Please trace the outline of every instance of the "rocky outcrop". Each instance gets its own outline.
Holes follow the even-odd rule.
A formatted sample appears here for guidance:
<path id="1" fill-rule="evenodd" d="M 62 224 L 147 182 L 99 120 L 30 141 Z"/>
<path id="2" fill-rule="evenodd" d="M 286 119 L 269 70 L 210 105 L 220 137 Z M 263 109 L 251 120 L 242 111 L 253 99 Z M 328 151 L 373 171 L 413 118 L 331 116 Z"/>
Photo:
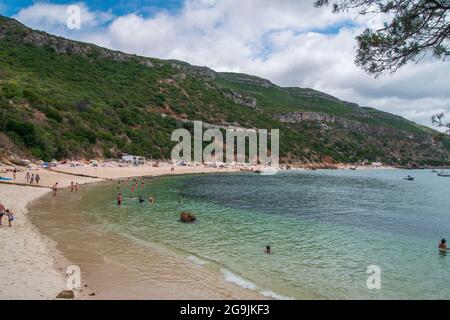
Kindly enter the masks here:
<path id="1" fill-rule="evenodd" d="M 65 291 L 61 291 L 56 297 L 58 299 L 74 299 L 75 295 L 73 291 L 71 290 L 63 290 Z"/>
<path id="2" fill-rule="evenodd" d="M 432 136 L 424 135 L 417 136 L 410 132 L 394 128 L 379 126 L 371 126 L 366 123 L 360 121 L 344 118 L 329 114 L 317 112 L 289 112 L 287 113 L 281 113 L 273 114 L 273 118 L 281 122 L 294 124 L 306 121 L 314 121 L 322 123 L 333 123 L 342 128 L 347 130 L 361 134 L 387 135 L 388 136 L 400 136 L 409 139 L 419 139 L 421 142 L 429 145 L 433 143 Z"/>
<path id="3" fill-rule="evenodd" d="M 336 117 L 333 115 L 323 113 L 313 112 L 290 112 L 288 113 L 282 113 L 274 114 L 273 117 L 277 120 L 286 123 L 299 123 L 303 121 L 311 121 L 328 122 L 332 122 L 332 123 L 336 122 Z"/>
<path id="4" fill-rule="evenodd" d="M 216 79 L 216 72 L 209 68 L 208 67 L 196 66 L 191 65 L 188 63 L 176 60 L 168 60 L 171 61 L 171 66 L 175 69 L 179 69 L 177 70 L 183 71 L 195 77 L 197 77 L 206 81 L 211 81 L 215 79 Z"/>
<path id="5" fill-rule="evenodd" d="M 235 104 L 238 104 L 243 106 L 248 107 L 256 111 L 261 112 L 261 110 L 257 105 L 257 99 L 253 97 L 234 91 L 230 90 L 228 91 L 224 91 L 223 93 L 225 97 L 232 99 Z"/>
<path id="6" fill-rule="evenodd" d="M 197 219 L 192 213 L 188 212 L 182 212 L 180 216 L 180 222 L 187 223 L 194 223 Z"/>
<path id="7" fill-rule="evenodd" d="M 134 60 L 146 67 L 151 68 L 155 66 L 151 58 L 142 57 L 117 51 L 114 51 L 102 48 L 95 45 L 78 42 L 60 37 L 54 36 L 44 32 L 33 30 L 25 26 L 14 20 L 3 17 L 0 17 L 3 21 L 0 25 L 0 39 L 10 36 L 14 38 L 10 40 L 24 43 L 43 48 L 49 48 L 60 54 L 74 54 L 86 57 L 91 55 L 120 62 Z M 21 29 L 20 33 L 16 32 L 16 29 Z"/>
<path id="8" fill-rule="evenodd" d="M 234 73 L 229 73 L 225 72 L 223 73 L 218 73 L 218 77 L 224 80 L 232 81 L 232 82 L 236 83 L 247 84 L 249 85 L 265 87 L 266 88 L 275 86 L 273 83 L 268 80 L 254 76 L 251 76 L 246 74 Z"/>

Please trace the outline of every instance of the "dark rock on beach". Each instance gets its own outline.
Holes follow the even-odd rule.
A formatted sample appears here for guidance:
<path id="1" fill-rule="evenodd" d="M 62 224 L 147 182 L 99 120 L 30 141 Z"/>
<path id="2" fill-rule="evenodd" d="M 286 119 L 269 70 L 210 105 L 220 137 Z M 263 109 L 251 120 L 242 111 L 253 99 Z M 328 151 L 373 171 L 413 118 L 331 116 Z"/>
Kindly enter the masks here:
<path id="1" fill-rule="evenodd" d="M 56 297 L 58 299 L 74 299 L 75 296 L 73 291 L 71 290 L 63 290 L 65 291 L 61 291 Z"/>

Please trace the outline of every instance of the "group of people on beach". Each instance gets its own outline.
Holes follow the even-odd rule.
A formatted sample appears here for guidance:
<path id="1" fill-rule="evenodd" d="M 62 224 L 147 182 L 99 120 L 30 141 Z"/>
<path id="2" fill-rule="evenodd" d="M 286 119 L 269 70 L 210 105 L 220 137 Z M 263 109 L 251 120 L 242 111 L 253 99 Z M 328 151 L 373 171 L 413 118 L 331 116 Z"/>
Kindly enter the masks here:
<path id="1" fill-rule="evenodd" d="M 78 182 L 71 181 L 70 187 L 70 192 L 78 192 L 79 188 Z M 56 196 L 59 188 L 59 184 L 56 181 L 52 188 L 53 196 Z"/>
<path id="2" fill-rule="evenodd" d="M 136 192 L 143 191 L 145 186 L 145 184 L 143 180 L 139 185 L 139 182 L 135 179 L 134 178 L 130 188 L 130 192 L 131 192 L 129 197 L 131 200 L 134 196 L 135 191 Z M 117 203 L 120 207 L 123 201 L 123 194 L 120 192 L 121 188 L 121 182 L 119 181 L 118 180 L 117 189 L 119 192 L 117 196 Z M 142 203 L 146 201 L 143 195 L 139 195 L 138 199 L 139 203 Z M 150 196 L 148 199 L 149 204 L 150 203 L 154 203 L 155 199 L 154 198 Z"/>
<path id="3" fill-rule="evenodd" d="M 7 215 L 6 216 L 6 217 L 8 220 L 9 227 L 13 226 L 12 225 L 12 221 L 14 221 L 14 214 L 1 203 L 0 204 L 0 228 L 2 225 L 3 216 Z"/>
<path id="4" fill-rule="evenodd" d="M 41 179 L 39 174 L 38 173 L 34 174 L 30 174 L 30 172 L 27 172 L 25 176 L 25 180 L 30 184 L 34 184 L 35 181 L 38 186 Z M 16 175 L 14 171 L 14 180 Z"/>

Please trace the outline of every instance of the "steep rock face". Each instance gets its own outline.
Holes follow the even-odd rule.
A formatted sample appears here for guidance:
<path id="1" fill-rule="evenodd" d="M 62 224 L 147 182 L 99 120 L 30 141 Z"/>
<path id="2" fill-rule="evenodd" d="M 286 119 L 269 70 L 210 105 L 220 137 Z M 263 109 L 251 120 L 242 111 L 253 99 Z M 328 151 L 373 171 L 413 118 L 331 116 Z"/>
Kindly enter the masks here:
<path id="1" fill-rule="evenodd" d="M 283 113 L 273 114 L 274 118 L 282 122 L 287 123 L 298 123 L 304 121 L 313 121 L 328 122 L 332 122 L 332 123 L 336 122 L 336 117 L 333 115 L 323 113 L 315 112 L 290 112 L 288 113 Z"/>
<path id="2" fill-rule="evenodd" d="M 367 124 L 358 121 L 350 120 L 338 117 L 334 115 L 324 113 L 314 112 L 290 112 L 288 113 L 284 113 L 274 114 L 273 117 L 277 120 L 284 123 L 299 123 L 305 121 L 314 121 L 328 123 L 335 123 L 345 129 L 362 134 L 367 133 L 371 130 Z"/>
<path id="3" fill-rule="evenodd" d="M 309 121 L 326 122 L 335 123 L 345 129 L 359 133 L 370 133 L 370 127 L 365 123 L 353 120 L 338 117 L 334 115 L 318 112 L 289 112 L 287 113 L 281 113 L 273 115 L 276 120 L 286 123 L 299 123 L 303 121 Z"/>
<path id="4" fill-rule="evenodd" d="M 396 136 L 411 139 L 415 139 L 424 144 L 430 145 L 433 144 L 433 139 L 431 135 L 415 135 L 411 132 L 385 127 L 374 127 L 360 121 L 347 119 L 324 113 L 314 112 L 291 112 L 287 113 L 279 113 L 273 115 L 274 119 L 284 123 L 288 123 L 292 124 L 299 123 L 306 121 L 316 121 L 322 123 L 333 123 L 347 130 L 361 134 L 371 134 L 381 136 L 381 135 L 390 136 Z"/>
<path id="5" fill-rule="evenodd" d="M 257 105 L 257 99 L 253 97 L 234 91 L 230 90 L 223 92 L 223 93 L 225 97 L 232 99 L 234 103 L 244 106 L 248 107 L 256 111 L 261 112 L 261 110 Z"/>

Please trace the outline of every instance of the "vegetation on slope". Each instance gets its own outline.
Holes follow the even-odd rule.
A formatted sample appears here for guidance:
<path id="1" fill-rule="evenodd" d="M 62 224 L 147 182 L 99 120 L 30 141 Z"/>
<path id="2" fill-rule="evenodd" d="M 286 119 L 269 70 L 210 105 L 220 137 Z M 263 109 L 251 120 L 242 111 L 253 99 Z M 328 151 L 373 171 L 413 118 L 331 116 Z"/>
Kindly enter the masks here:
<path id="1" fill-rule="evenodd" d="M 310 89 L 277 87 L 266 80 L 251 76 L 227 73 L 217 73 L 209 69 L 196 67 L 177 61 L 166 61 L 123 54 L 91 45 L 68 40 L 30 29 L 13 20 L 0 16 L 0 147 L 4 153 L 13 149 L 43 160 L 73 158 L 115 157 L 122 152 L 138 154 L 157 159 L 168 158 L 174 143 L 170 141 L 171 132 L 176 128 L 184 127 L 192 131 L 192 124 L 185 120 L 198 120 L 219 125 L 233 125 L 252 128 L 281 128 L 280 152 L 284 160 L 319 161 L 330 159 L 336 162 L 356 162 L 364 159 L 391 162 L 446 162 L 447 154 L 441 144 L 435 146 L 422 143 L 431 134 L 429 130 L 398 117 L 372 109 L 362 108 Z M 356 119 L 376 128 L 387 128 L 392 131 L 388 138 L 383 132 L 377 137 L 361 135 L 332 123 L 325 126 L 320 122 L 281 123 L 273 117 L 274 113 L 308 111 L 331 114 L 351 120 Z M 230 92 L 254 98 L 258 106 L 254 108 L 238 102 L 230 96 Z M 414 134 L 413 138 L 405 138 L 405 131 Z"/>

